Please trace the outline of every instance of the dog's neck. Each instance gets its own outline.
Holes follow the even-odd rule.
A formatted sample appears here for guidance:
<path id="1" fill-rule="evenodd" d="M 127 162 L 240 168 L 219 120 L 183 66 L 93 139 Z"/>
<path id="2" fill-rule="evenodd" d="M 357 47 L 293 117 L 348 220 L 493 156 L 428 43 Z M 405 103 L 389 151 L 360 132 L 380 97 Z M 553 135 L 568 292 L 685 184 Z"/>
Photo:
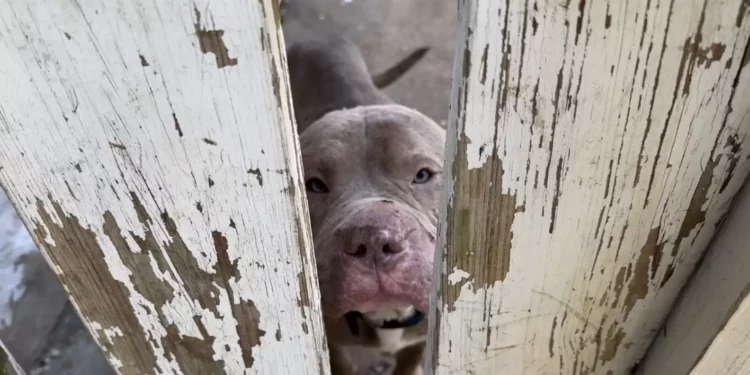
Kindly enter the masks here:
<path id="1" fill-rule="evenodd" d="M 327 335 L 336 343 L 342 345 L 360 345 L 368 347 L 376 347 L 383 352 L 395 353 L 401 349 L 422 342 L 426 339 L 427 319 L 422 313 L 412 315 L 399 322 L 399 326 L 393 325 L 393 321 L 387 322 L 375 322 L 358 313 L 351 313 L 340 320 L 327 322 Z"/>
<path id="2" fill-rule="evenodd" d="M 300 132 L 327 113 L 336 110 L 361 106 L 393 103 L 392 101 L 375 86 L 359 51 L 350 40 L 341 37 L 333 37 L 325 39 L 316 39 L 290 46 L 287 52 L 290 78 L 295 112 Z"/>
<path id="3" fill-rule="evenodd" d="M 340 26 L 330 20 L 320 19 L 317 9 L 302 1 L 297 0 L 282 2 L 283 31 L 286 47 L 287 62 L 295 114 L 299 132 L 329 112 L 353 107 L 393 103 L 394 102 L 378 89 L 357 45 L 345 35 Z"/>

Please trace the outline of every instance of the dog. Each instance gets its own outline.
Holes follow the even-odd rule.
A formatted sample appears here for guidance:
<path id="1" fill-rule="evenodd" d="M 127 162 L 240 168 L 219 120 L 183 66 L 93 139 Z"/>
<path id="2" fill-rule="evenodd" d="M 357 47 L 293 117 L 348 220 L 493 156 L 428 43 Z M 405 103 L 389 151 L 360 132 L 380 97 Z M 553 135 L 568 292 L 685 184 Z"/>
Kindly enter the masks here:
<path id="1" fill-rule="evenodd" d="M 425 55 L 426 48 L 418 49 L 392 68 L 381 74 L 371 76 L 357 45 L 339 31 L 331 21 L 318 19 L 318 12 L 299 1 L 284 0 L 280 5 L 290 83 L 299 137 L 321 294 L 322 307 L 331 360 L 331 368 L 334 375 L 356 374 L 357 370 L 347 352 L 347 347 L 358 345 L 376 348 L 395 357 L 394 374 L 405 375 L 421 374 L 424 355 L 436 233 L 441 192 L 445 130 L 434 121 L 418 111 L 395 103 L 380 89 L 395 81 Z"/>

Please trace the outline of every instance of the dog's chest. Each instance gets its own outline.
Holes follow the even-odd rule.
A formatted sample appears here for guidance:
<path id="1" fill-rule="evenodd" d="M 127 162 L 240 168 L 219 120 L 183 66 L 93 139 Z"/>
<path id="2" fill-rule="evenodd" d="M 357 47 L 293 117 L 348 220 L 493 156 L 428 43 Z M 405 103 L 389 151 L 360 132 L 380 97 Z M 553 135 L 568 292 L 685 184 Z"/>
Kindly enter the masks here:
<path id="1" fill-rule="evenodd" d="M 397 329 L 376 329 L 376 335 L 378 339 L 380 349 L 385 352 L 394 353 L 401 349 L 403 346 L 402 338 L 403 340 L 404 328 L 399 328 Z"/>
<path id="2" fill-rule="evenodd" d="M 410 334 L 404 328 L 392 329 L 378 329 L 374 329 L 378 340 L 378 346 L 381 351 L 391 353 L 395 353 L 406 347 L 408 347 L 418 343 L 424 341 L 424 337 Z"/>

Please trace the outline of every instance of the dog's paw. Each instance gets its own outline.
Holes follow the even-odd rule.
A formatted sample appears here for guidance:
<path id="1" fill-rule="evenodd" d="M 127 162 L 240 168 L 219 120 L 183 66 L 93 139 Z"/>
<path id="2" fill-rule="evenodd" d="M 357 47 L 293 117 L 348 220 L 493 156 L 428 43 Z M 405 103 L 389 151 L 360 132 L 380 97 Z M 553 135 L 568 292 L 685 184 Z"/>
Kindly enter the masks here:
<path id="1" fill-rule="evenodd" d="M 369 365 L 365 370 L 362 375 L 389 375 L 393 372 L 394 364 L 389 358 L 383 358 L 372 361 Z"/>

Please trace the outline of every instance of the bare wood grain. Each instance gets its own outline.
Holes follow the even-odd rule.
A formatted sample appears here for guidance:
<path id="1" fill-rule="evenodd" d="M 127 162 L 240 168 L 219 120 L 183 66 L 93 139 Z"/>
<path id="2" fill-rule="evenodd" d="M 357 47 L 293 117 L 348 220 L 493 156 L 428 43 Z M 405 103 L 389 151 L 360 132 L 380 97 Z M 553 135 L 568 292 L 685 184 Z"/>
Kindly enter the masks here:
<path id="1" fill-rule="evenodd" d="M 296 134 L 293 119 L 276 1 L 129 1 L 125 2 L 0 0 L 0 163 L 0 181 L 113 366 L 122 374 L 328 374 L 329 370 Z"/>
<path id="2" fill-rule="evenodd" d="M 750 25 L 748 2 L 741 0 L 695 1 L 645 0 L 622 2 L 598 0 L 560 2 L 467 0 L 459 2 L 459 28 L 447 146 L 444 200 L 436 259 L 436 292 L 430 318 L 432 347 L 426 368 L 436 373 L 517 374 L 528 373 L 625 374 L 641 359 L 749 171 L 750 103 L 741 84 L 749 74 L 747 50 Z"/>

